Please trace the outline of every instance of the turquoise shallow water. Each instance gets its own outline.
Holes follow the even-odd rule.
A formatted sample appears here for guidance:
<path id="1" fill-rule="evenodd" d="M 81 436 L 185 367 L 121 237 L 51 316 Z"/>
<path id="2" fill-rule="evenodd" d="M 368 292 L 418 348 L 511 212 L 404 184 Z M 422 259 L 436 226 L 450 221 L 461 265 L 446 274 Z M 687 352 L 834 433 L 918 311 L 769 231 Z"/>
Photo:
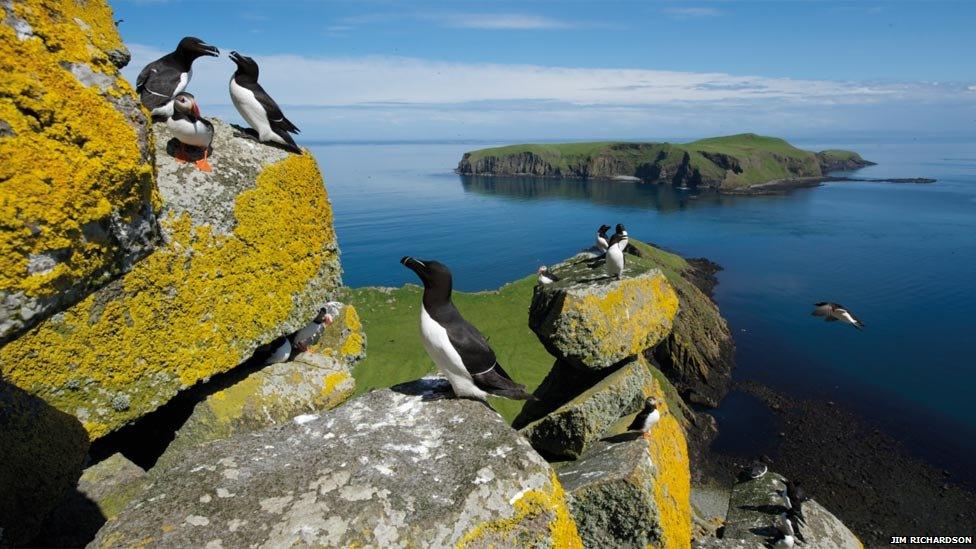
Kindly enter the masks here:
<path id="1" fill-rule="evenodd" d="M 833 398 L 884 424 L 893 434 L 936 461 L 972 468 L 976 459 L 976 417 L 972 398 L 976 384 L 976 293 L 972 285 L 976 277 L 976 143 L 916 143 L 885 144 L 839 143 L 797 143 L 806 149 L 851 148 L 879 164 L 856 173 L 865 177 L 933 177 L 936 184 L 835 183 L 772 197 L 697 196 L 655 185 L 561 180 L 462 178 L 451 171 L 464 152 L 487 144 L 314 145 L 334 205 L 347 285 L 400 285 L 414 280 L 397 262 L 403 254 L 442 260 L 453 269 L 458 290 L 490 289 L 534 271 L 539 264 L 558 261 L 589 245 L 598 224 L 624 222 L 633 236 L 693 257 L 705 256 L 723 266 L 715 296 L 734 333 L 737 345 L 736 379 L 755 380 L 792 395 Z M 850 307 L 868 327 L 863 331 L 809 317 L 814 301 L 833 300 Z"/>

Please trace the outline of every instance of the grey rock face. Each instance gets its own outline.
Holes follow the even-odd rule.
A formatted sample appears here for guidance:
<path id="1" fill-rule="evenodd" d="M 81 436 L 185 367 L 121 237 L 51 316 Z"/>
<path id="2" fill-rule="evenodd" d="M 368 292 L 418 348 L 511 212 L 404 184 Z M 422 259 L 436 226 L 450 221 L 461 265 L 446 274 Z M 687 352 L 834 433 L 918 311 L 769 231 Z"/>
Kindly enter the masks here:
<path id="1" fill-rule="evenodd" d="M 91 547 L 122 547 L 141 541 L 158 547 L 249 546 L 282 547 L 294 545 L 404 547 L 441 547 L 460 543 L 559 546 L 553 538 L 567 527 L 559 512 L 566 513 L 550 467 L 497 414 L 480 403 L 467 400 L 423 401 L 423 395 L 443 386 L 445 380 L 422 380 L 390 389 L 372 392 L 320 416 L 300 416 L 281 426 L 203 445 L 156 477 L 156 482 L 99 532 Z M 529 505 L 542 500 L 553 501 L 552 505 Z"/>
<path id="2" fill-rule="evenodd" d="M 785 478 L 778 474 L 770 472 L 762 477 L 737 484 L 733 489 L 724 531 L 723 539 L 748 541 L 758 546 L 771 539 L 776 530 L 771 526 L 775 517 L 785 510 L 779 497 L 776 492 L 785 488 Z M 813 499 L 802 504 L 803 513 L 806 520 L 800 530 L 806 541 L 801 547 L 807 547 L 827 549 L 859 549 L 863 546 L 853 533 L 838 519 Z"/>

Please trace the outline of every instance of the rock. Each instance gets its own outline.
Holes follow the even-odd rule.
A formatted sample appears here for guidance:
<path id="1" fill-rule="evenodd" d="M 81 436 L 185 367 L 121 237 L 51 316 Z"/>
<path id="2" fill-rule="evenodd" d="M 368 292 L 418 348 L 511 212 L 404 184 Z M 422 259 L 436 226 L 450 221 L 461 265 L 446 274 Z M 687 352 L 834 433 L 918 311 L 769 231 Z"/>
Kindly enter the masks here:
<path id="1" fill-rule="evenodd" d="M 602 265 L 591 269 L 586 253 L 551 268 L 561 278 L 555 284 L 535 286 L 528 324 L 551 354 L 577 368 L 597 370 L 608 369 L 654 346 L 670 333 L 678 305 L 677 296 L 662 272 L 643 258 L 629 256 L 623 280 L 607 279 Z"/>
<path id="2" fill-rule="evenodd" d="M 131 87 L 111 59 L 124 46 L 113 22 L 113 13 L 104 1 L 62 2 L 47 0 L 0 1 L 0 98 L 0 214 L 0 346 L 131 269 L 135 263 L 150 253 L 159 242 L 156 212 L 159 205 L 153 182 L 152 153 L 146 131 L 146 117 Z"/>
<path id="3" fill-rule="evenodd" d="M 622 417 L 637 412 L 646 397 L 652 394 L 654 379 L 649 369 L 642 361 L 632 360 L 542 417 L 526 424 L 519 430 L 535 449 L 547 456 L 567 458 L 578 458 L 588 444 L 600 438 Z M 557 363 L 547 378 L 540 387 L 543 391 L 539 396 L 544 402 L 548 401 L 547 391 L 562 380 L 564 371 L 572 371 L 571 367 Z M 525 421 L 526 415 L 516 419 L 517 425 L 520 420 Z"/>
<path id="4" fill-rule="evenodd" d="M 90 541 L 107 519 L 114 518 L 147 484 L 146 472 L 118 453 L 85 469 L 78 482 L 77 489 L 47 516 L 40 535 L 29 543 L 33 546 L 58 547 L 82 547 Z"/>
<path id="5" fill-rule="evenodd" d="M 216 119 L 212 173 L 199 172 L 192 164 L 179 165 L 165 153 L 169 134 L 162 123 L 154 126 L 162 232 L 166 243 L 134 266 L 131 271 L 0 349 L 0 367 L 7 380 L 80 419 L 94 440 L 159 407 L 180 391 L 243 362 L 259 345 L 304 326 L 340 284 L 340 266 L 329 201 L 315 159 L 308 154 L 296 155 L 240 137 L 226 124 Z"/>
<path id="6" fill-rule="evenodd" d="M 747 540 L 756 545 L 761 545 L 766 537 L 771 539 L 776 530 L 771 526 L 774 518 L 785 509 L 775 491 L 785 488 L 785 478 L 778 474 L 769 472 L 761 478 L 738 483 L 733 489 L 723 535 L 725 539 Z M 806 540 L 804 546 L 818 548 L 860 549 L 862 545 L 856 537 L 842 522 L 813 500 L 803 503 L 803 513 L 806 520 L 805 525 L 801 527 L 801 532 Z"/>
<path id="7" fill-rule="evenodd" d="M 366 337 L 363 327 L 355 307 L 349 304 L 343 304 L 339 315 L 331 325 L 326 326 L 319 342 L 308 349 L 315 353 L 327 355 L 351 365 L 365 357 Z"/>
<path id="8" fill-rule="evenodd" d="M 0 547 L 25 544 L 35 535 L 45 515 L 69 493 L 80 476 L 89 444 L 85 430 L 76 418 L 52 407 L 40 399 L 0 378 Z"/>
<path id="9" fill-rule="evenodd" d="M 269 365 L 253 373 L 229 387 L 214 393 L 198 404 L 153 468 L 153 472 L 166 470 L 167 465 L 182 458 L 181 454 L 191 447 L 285 422 L 301 414 L 331 409 L 345 401 L 354 391 L 355 383 L 348 365 L 329 356 L 307 352 L 297 355 L 293 361 Z"/>
<path id="10" fill-rule="evenodd" d="M 202 446 L 158 476 L 159 480 L 102 529 L 90 547 L 128 546 L 137 542 L 165 546 L 289 546 L 296 544 L 327 546 L 525 546 L 580 547 L 576 527 L 569 515 L 562 488 L 548 464 L 494 412 L 479 402 L 455 399 L 425 402 L 422 396 L 444 386 L 445 380 L 427 379 L 367 394 L 300 425 L 294 422 Z"/>

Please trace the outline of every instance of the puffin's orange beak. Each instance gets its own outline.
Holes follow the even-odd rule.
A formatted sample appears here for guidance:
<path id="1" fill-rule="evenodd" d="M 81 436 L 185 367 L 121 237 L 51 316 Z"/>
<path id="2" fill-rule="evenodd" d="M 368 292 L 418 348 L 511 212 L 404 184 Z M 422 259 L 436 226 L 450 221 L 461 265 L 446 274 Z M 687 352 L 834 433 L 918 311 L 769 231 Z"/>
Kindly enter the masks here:
<path id="1" fill-rule="evenodd" d="M 192 105 L 192 111 L 194 115 L 197 119 L 201 117 L 200 110 L 198 105 L 195 101 Z"/>

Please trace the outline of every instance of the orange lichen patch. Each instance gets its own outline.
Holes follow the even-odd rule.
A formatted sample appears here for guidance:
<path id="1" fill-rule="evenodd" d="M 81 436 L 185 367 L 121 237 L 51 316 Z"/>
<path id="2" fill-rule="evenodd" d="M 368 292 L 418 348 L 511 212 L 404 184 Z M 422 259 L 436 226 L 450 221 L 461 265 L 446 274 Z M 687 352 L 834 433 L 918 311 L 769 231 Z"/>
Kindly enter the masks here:
<path id="1" fill-rule="evenodd" d="M 94 439 L 157 407 L 181 389 L 237 365 L 253 348 L 255 341 L 272 334 L 293 311 L 293 296 L 302 294 L 323 268 L 337 269 L 331 210 L 318 168 L 312 155 L 293 155 L 267 167 L 256 179 L 256 186 L 238 196 L 235 206 L 236 229 L 232 235 L 214 235 L 208 226 L 193 227 L 188 215 L 163 220 L 172 238 L 168 245 L 143 260 L 110 289 L 94 293 L 56 318 L 52 318 L 0 350 L 0 366 L 5 379 L 47 400 L 50 404 L 82 418 Z"/>
<path id="2" fill-rule="evenodd" d="M 512 517 L 485 522 L 468 531 L 456 545 L 459 549 L 471 546 L 503 547 L 508 546 L 549 547 L 572 549 L 582 549 L 583 545 L 576 526 L 567 506 L 564 491 L 556 475 L 552 472 L 551 479 L 552 490 L 529 490 L 513 503 L 514 511 Z M 524 524 L 537 521 L 539 517 L 548 517 L 548 528 L 543 531 L 535 532 L 535 537 L 524 531 Z"/>
<path id="3" fill-rule="evenodd" d="M 665 403 L 661 419 L 645 437 L 649 444 L 649 452 L 655 468 L 654 491 L 654 498 L 658 512 L 662 538 L 661 548 L 690 548 L 692 535 L 692 520 L 690 500 L 690 472 L 687 445 L 684 432 L 678 420 Z M 666 402 L 665 392 L 655 379 L 653 395 Z"/>

